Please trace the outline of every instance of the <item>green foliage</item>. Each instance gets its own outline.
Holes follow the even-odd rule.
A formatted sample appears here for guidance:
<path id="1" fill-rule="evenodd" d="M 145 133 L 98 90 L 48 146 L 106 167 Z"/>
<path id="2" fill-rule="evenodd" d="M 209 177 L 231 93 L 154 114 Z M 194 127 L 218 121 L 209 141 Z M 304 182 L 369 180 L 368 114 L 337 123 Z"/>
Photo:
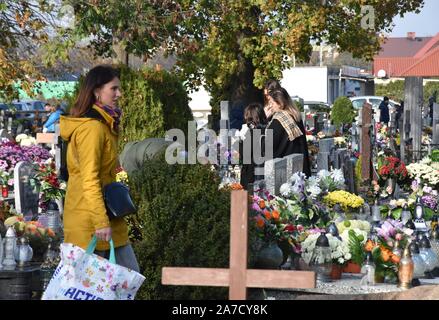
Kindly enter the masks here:
<path id="1" fill-rule="evenodd" d="M 363 250 L 363 246 L 362 242 L 358 236 L 356 235 L 355 231 L 351 229 L 348 233 L 349 237 L 349 241 L 348 244 L 350 252 L 352 256 L 351 260 L 355 263 L 362 265 L 366 257 L 365 251 Z"/>
<path id="2" fill-rule="evenodd" d="M 404 81 L 402 80 L 397 80 L 391 82 L 387 84 L 376 84 L 375 87 L 375 94 L 378 96 L 387 96 L 391 99 L 395 101 L 405 100 L 404 99 Z"/>
<path id="3" fill-rule="evenodd" d="M 230 210 L 230 192 L 218 191 L 219 178 L 209 167 L 198 164 L 194 165 L 168 165 L 164 160 L 164 155 L 160 154 L 153 159 L 145 162 L 141 170 L 130 178 L 131 191 L 138 208 L 137 218 L 140 241 L 134 246 L 141 270 L 146 279 L 138 294 L 137 298 L 142 299 L 226 299 L 228 290 L 224 288 L 200 287 L 168 286 L 161 285 L 161 269 L 166 266 L 228 268 L 229 264 L 229 232 Z"/>
<path id="4" fill-rule="evenodd" d="M 378 96 L 387 96 L 391 99 L 397 101 L 404 100 L 405 96 L 404 93 L 405 85 L 403 80 L 398 80 L 385 84 L 375 84 L 375 94 Z M 423 91 L 424 100 L 424 104 L 427 104 L 429 99 L 433 95 L 435 91 L 439 92 L 439 82 L 432 81 L 425 83 Z"/>
<path id="5" fill-rule="evenodd" d="M 166 71 L 157 71 L 150 69 L 144 69 L 136 71 L 123 67 L 121 71 L 121 80 L 123 95 L 120 101 L 124 114 L 121 121 L 120 150 L 128 142 L 133 141 L 137 141 L 152 137 L 163 137 L 167 130 L 175 128 L 180 129 L 187 133 L 188 121 L 193 120 L 193 116 L 188 104 L 188 96 L 179 78 L 172 74 Z"/>
<path id="6" fill-rule="evenodd" d="M 336 99 L 332 108 L 331 115 L 331 119 L 334 125 L 338 126 L 343 124 L 347 124 L 351 123 L 354 119 L 356 115 L 356 113 L 353 107 L 353 105 L 349 98 L 343 96 Z"/>

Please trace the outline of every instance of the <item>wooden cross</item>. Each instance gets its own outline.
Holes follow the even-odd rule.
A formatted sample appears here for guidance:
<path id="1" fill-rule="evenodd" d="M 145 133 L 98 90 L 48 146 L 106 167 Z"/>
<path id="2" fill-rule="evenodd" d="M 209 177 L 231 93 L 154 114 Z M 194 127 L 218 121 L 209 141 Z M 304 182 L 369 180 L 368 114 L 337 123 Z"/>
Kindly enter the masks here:
<path id="1" fill-rule="evenodd" d="M 247 191 L 239 190 L 231 193 L 230 255 L 230 268 L 196 268 L 164 267 L 162 270 L 162 284 L 167 285 L 217 286 L 224 287 L 229 286 L 229 300 L 245 300 L 247 296 L 247 287 L 258 288 L 315 288 L 316 282 L 315 273 L 310 271 L 261 270 L 259 269 L 247 269 L 248 213 L 248 198 Z"/>

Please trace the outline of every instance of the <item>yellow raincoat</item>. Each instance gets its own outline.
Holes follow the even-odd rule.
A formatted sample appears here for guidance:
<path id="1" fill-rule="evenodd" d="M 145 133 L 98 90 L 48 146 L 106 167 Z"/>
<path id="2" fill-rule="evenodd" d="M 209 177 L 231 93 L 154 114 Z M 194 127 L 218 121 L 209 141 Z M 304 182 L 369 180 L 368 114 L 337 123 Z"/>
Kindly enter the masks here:
<path id="1" fill-rule="evenodd" d="M 95 230 L 111 226 L 112 230 L 112 238 L 116 247 L 128 244 L 128 229 L 124 218 L 115 218 L 110 222 L 107 215 L 102 192 L 104 186 L 115 181 L 115 170 L 118 164 L 117 153 L 117 134 L 113 129 L 114 119 L 99 107 L 93 106 L 104 118 L 105 122 L 90 118 L 77 118 L 61 116 L 60 123 L 60 134 L 63 139 L 69 142 L 67 150 L 67 164 L 69 175 L 64 207 L 64 234 L 66 243 L 72 243 L 85 249 L 90 241 Z M 104 241 L 98 241 L 96 250 L 109 250 L 109 244 Z"/>

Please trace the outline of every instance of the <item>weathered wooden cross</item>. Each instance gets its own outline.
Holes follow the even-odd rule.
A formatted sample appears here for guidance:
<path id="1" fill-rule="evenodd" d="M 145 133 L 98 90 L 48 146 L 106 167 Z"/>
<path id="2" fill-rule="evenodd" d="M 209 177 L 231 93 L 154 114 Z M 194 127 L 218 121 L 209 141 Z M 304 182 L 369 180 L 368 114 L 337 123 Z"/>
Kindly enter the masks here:
<path id="1" fill-rule="evenodd" d="M 247 191 L 232 191 L 231 200 L 230 248 L 230 268 L 194 268 L 164 267 L 162 270 L 162 284 L 167 285 L 217 286 L 225 287 L 229 286 L 229 299 L 234 300 L 245 300 L 247 296 L 247 287 L 258 288 L 315 288 L 316 282 L 315 272 L 306 271 L 263 270 L 247 269 L 248 213 L 248 198 Z"/>

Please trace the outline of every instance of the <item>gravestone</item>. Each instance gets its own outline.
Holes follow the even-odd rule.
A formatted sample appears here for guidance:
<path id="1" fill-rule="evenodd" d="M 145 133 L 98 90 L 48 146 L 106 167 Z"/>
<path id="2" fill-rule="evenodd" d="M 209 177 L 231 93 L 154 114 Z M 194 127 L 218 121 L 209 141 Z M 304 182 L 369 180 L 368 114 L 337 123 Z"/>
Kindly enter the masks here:
<path id="1" fill-rule="evenodd" d="M 405 106 L 410 112 L 410 116 L 409 120 L 411 125 L 410 136 L 412 139 L 412 153 L 414 161 L 420 160 L 421 156 L 421 148 L 422 126 L 422 116 L 423 94 L 423 77 L 406 77 L 405 80 Z"/>
<path id="2" fill-rule="evenodd" d="M 356 158 L 352 157 L 348 154 L 347 153 L 344 157 L 343 162 L 343 173 L 345 178 L 345 182 L 348 188 L 348 191 L 352 193 L 356 193 L 355 178 L 355 172 Z"/>
<path id="3" fill-rule="evenodd" d="M 351 148 L 353 152 L 359 151 L 359 129 L 356 123 L 353 123 L 351 129 L 350 128 L 352 140 L 351 144 Z"/>
<path id="4" fill-rule="evenodd" d="M 4 138 L 6 138 L 11 141 L 13 141 L 14 140 L 12 136 L 10 135 L 6 129 L 0 129 L 0 140 Z"/>
<path id="5" fill-rule="evenodd" d="M 321 152 L 319 151 L 317 155 L 317 171 L 324 170 L 329 170 L 330 168 L 330 152 Z"/>
<path id="6" fill-rule="evenodd" d="M 362 179 L 370 181 L 372 180 L 372 153 L 371 136 L 373 131 L 372 116 L 372 108 L 371 104 L 365 102 L 362 109 L 362 124 L 361 129 L 362 133 L 361 138 L 361 152 L 362 158 L 361 156 L 362 164 Z"/>
<path id="7" fill-rule="evenodd" d="M 407 154 L 406 150 L 407 148 L 406 141 L 409 137 L 410 133 L 410 110 L 406 109 L 404 109 L 403 114 L 403 120 L 402 133 L 400 139 L 400 158 L 403 162 L 408 163 L 407 158 Z"/>
<path id="8" fill-rule="evenodd" d="M 22 214 L 29 217 L 37 216 L 38 212 L 39 192 L 32 187 L 30 182 L 30 178 L 36 173 L 32 164 L 28 162 L 20 161 L 22 162 L 17 163 L 14 169 L 14 183 L 15 201 L 15 205 L 17 213 Z"/>
<path id="9" fill-rule="evenodd" d="M 319 152 L 326 152 L 330 153 L 333 150 L 334 146 L 335 143 L 334 138 L 324 138 L 319 141 Z"/>
<path id="10" fill-rule="evenodd" d="M 341 169 L 343 166 L 343 160 L 345 156 L 346 154 L 347 156 L 347 149 L 345 148 L 335 149 L 334 164 L 334 168 L 337 169 Z"/>
<path id="11" fill-rule="evenodd" d="M 264 174 L 266 183 L 266 187 L 269 192 L 274 195 L 279 194 L 279 190 L 281 185 L 287 181 L 287 159 L 283 158 L 278 158 L 271 160 L 267 160 L 264 165 Z"/>
<path id="12" fill-rule="evenodd" d="M 287 162 L 286 179 L 288 180 L 294 173 L 303 171 L 303 162 L 304 158 L 303 154 L 292 154 L 285 157 L 284 158 Z"/>
<path id="13" fill-rule="evenodd" d="M 439 104 L 435 103 L 433 105 L 433 125 L 432 130 L 433 128 L 433 133 L 432 138 L 433 136 L 432 143 L 433 145 L 439 146 Z"/>

